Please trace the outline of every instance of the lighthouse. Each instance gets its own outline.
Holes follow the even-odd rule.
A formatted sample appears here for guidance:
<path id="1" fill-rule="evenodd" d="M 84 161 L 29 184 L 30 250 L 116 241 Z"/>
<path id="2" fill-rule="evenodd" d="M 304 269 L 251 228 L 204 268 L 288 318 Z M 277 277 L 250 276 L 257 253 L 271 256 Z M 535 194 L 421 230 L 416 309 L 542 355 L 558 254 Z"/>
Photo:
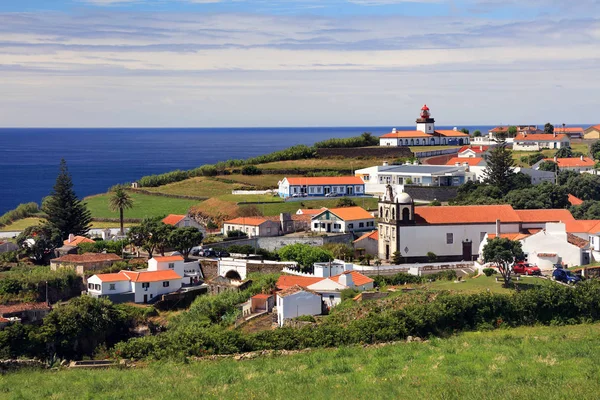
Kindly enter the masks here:
<path id="1" fill-rule="evenodd" d="M 431 116 L 430 110 L 426 104 L 421 108 L 420 117 L 416 119 L 416 130 L 421 131 L 428 134 L 433 135 L 435 131 L 435 120 Z"/>

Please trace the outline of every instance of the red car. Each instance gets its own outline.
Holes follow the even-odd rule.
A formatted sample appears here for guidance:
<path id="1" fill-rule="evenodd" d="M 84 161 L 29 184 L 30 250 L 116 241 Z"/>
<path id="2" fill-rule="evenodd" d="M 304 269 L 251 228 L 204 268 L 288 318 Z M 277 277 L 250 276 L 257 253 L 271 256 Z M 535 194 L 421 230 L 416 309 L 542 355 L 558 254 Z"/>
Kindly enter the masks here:
<path id="1" fill-rule="evenodd" d="M 517 274 L 532 275 L 541 275 L 541 270 L 535 265 L 533 265 L 523 261 L 519 262 L 517 262 L 513 267 L 513 272 Z"/>

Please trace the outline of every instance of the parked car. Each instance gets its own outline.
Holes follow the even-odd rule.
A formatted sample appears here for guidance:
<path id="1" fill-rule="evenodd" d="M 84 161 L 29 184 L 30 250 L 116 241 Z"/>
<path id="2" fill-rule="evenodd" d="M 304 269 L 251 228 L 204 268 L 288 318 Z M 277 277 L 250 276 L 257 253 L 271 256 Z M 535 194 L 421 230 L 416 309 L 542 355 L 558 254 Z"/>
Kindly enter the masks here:
<path id="1" fill-rule="evenodd" d="M 572 273 L 571 271 L 562 268 L 559 268 L 555 269 L 552 275 L 554 280 L 565 283 L 570 284 L 575 284 L 581 281 L 581 277 Z"/>
<path id="2" fill-rule="evenodd" d="M 513 272 L 517 274 L 532 275 L 541 275 L 541 270 L 535 265 L 522 261 L 515 263 L 513 267 Z"/>
<path id="3" fill-rule="evenodd" d="M 198 256 L 205 257 L 212 257 L 216 256 L 215 251 L 211 248 L 209 249 L 203 249 L 198 252 Z"/>
<path id="4" fill-rule="evenodd" d="M 304 194 L 302 193 L 295 193 L 290 197 L 295 198 L 304 197 Z"/>
<path id="5" fill-rule="evenodd" d="M 331 192 L 326 194 L 325 193 L 325 197 L 337 197 L 338 195 L 337 193 Z"/>
<path id="6" fill-rule="evenodd" d="M 222 258 L 226 257 L 230 257 L 230 253 L 229 253 L 226 251 L 217 251 L 215 254 L 216 257 Z"/>

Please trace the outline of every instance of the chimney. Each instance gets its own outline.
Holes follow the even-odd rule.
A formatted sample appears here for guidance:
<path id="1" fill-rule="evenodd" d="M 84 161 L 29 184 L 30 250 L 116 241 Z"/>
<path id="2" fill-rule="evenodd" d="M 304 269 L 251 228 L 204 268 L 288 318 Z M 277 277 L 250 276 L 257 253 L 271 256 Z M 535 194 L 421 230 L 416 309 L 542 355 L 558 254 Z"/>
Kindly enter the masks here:
<path id="1" fill-rule="evenodd" d="M 392 128 L 392 133 L 396 133 L 397 132 L 396 128 Z"/>
<path id="2" fill-rule="evenodd" d="M 558 157 L 556 156 L 554 156 L 554 162 L 557 163 L 558 161 Z"/>
<path id="3" fill-rule="evenodd" d="M 580 158 L 581 161 L 585 160 L 584 159 L 584 155 L 581 155 Z"/>
<path id="4" fill-rule="evenodd" d="M 496 237 L 500 237 L 501 233 L 501 223 L 500 219 L 497 219 L 496 222 Z"/>
<path id="5" fill-rule="evenodd" d="M 455 162 L 455 166 L 459 167 L 460 166 L 460 162 Z"/>
<path id="6" fill-rule="evenodd" d="M 343 285 L 349 288 L 353 288 L 355 285 L 353 281 L 352 274 L 348 272 L 347 273 L 343 273 L 339 278 L 338 282 Z"/>
<path id="7" fill-rule="evenodd" d="M 73 234 L 69 234 L 68 241 L 68 243 L 72 243 L 74 241 L 75 237 Z"/>
<path id="8" fill-rule="evenodd" d="M 388 166 L 388 161 L 383 161 L 383 166 Z"/>

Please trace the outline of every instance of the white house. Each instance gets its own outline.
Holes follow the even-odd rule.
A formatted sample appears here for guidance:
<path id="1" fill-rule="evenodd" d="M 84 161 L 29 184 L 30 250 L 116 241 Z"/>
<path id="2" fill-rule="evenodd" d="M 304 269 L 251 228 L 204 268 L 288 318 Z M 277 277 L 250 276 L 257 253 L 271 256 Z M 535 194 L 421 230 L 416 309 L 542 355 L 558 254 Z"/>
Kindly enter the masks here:
<path id="1" fill-rule="evenodd" d="M 238 217 L 224 222 L 223 227 L 223 232 L 226 236 L 229 231 L 241 231 L 247 234 L 248 237 L 268 237 L 281 235 L 280 223 L 264 217 Z"/>
<path id="2" fill-rule="evenodd" d="M 201 231 L 206 237 L 206 228 L 199 223 L 193 218 L 187 215 L 183 215 L 169 214 L 162 221 L 163 223 L 174 226 L 178 228 L 185 227 L 193 227 Z"/>
<path id="3" fill-rule="evenodd" d="M 470 139 L 469 135 L 459 131 L 456 128 L 452 130 L 441 130 L 435 129 L 435 120 L 431 117 L 430 110 L 425 104 L 421 109 L 420 116 L 416 121 L 416 130 L 412 131 L 400 131 L 393 128 L 391 132 L 380 136 L 380 146 L 422 146 L 445 145 L 461 145 L 469 144 Z"/>
<path id="4" fill-rule="evenodd" d="M 375 218 L 369 212 L 358 206 L 353 207 L 348 207 L 325 209 L 311 218 L 311 231 L 316 232 L 341 233 L 369 231 L 375 229 Z"/>
<path id="5" fill-rule="evenodd" d="M 576 266 L 589 264 L 590 260 L 589 251 L 589 242 L 574 235 L 567 232 L 565 223 L 559 222 L 557 223 L 547 223 L 545 228 L 540 230 L 536 233 L 531 234 L 517 233 L 501 233 L 501 237 L 507 238 L 511 240 L 517 240 L 521 242 L 523 251 L 525 253 L 527 262 L 537 265 L 542 271 L 552 271 L 554 264 L 564 264 L 568 266 Z M 480 245 L 480 255 L 482 255 L 483 249 L 488 241 L 496 237 L 496 234 L 488 234 L 486 238 Z"/>
<path id="6" fill-rule="evenodd" d="M 477 146 L 470 145 L 468 146 L 463 146 L 458 152 L 457 156 L 461 158 L 473 158 L 482 157 L 489 150 L 490 146 L 479 145 Z"/>
<path id="7" fill-rule="evenodd" d="M 93 276 L 88 279 L 88 294 L 94 297 L 106 297 L 115 302 L 119 302 L 132 301 L 138 303 L 145 303 L 153 301 L 158 296 L 177 291 L 182 287 L 182 276 L 178 275 L 174 270 L 169 269 L 164 271 L 120 271 L 119 273 L 103 274 L 98 274 Z"/>
<path id="8" fill-rule="evenodd" d="M 375 231 L 366 233 L 357 239 L 353 241 L 353 246 L 355 250 L 358 254 L 368 254 L 376 257 L 378 254 L 378 247 L 379 235 L 378 231 Z"/>
<path id="9" fill-rule="evenodd" d="M 521 134 L 514 138 L 513 143 L 513 150 L 518 151 L 536 151 L 546 149 L 561 149 L 559 148 L 570 146 L 570 139 L 568 135 L 562 134 L 542 134 Z"/>
<path id="10" fill-rule="evenodd" d="M 583 156 L 571 158 L 559 158 L 557 157 L 544 159 L 533 165 L 532 168 L 538 170 L 543 161 L 548 161 L 556 163 L 560 171 L 567 170 L 574 171 L 579 173 L 593 171 L 595 166 L 595 162 L 592 158 L 586 157 Z"/>
<path id="11" fill-rule="evenodd" d="M 344 176 L 342 177 L 296 177 L 284 178 L 278 185 L 278 192 L 279 196 L 284 198 L 293 197 L 318 197 L 327 196 L 331 194 L 342 196 L 364 195 L 364 182 L 359 177 L 353 176 Z"/>
<path id="12" fill-rule="evenodd" d="M 278 321 L 280 327 L 284 325 L 285 320 L 294 318 L 305 315 L 320 315 L 322 312 L 322 300 L 320 295 L 306 288 L 304 288 L 298 285 L 295 285 L 279 292 L 276 295 L 276 302 Z"/>
<path id="13" fill-rule="evenodd" d="M 566 232 L 586 241 L 589 241 L 591 257 L 594 261 L 600 261 L 600 220 L 572 220 L 566 222 Z"/>
<path id="14" fill-rule="evenodd" d="M 182 277 L 182 284 L 192 284 L 196 280 L 203 277 L 202 276 L 198 260 L 187 262 L 185 262 L 183 257 L 175 255 L 176 256 L 156 256 L 149 260 L 148 261 L 148 271 L 161 271 L 172 270 Z"/>

